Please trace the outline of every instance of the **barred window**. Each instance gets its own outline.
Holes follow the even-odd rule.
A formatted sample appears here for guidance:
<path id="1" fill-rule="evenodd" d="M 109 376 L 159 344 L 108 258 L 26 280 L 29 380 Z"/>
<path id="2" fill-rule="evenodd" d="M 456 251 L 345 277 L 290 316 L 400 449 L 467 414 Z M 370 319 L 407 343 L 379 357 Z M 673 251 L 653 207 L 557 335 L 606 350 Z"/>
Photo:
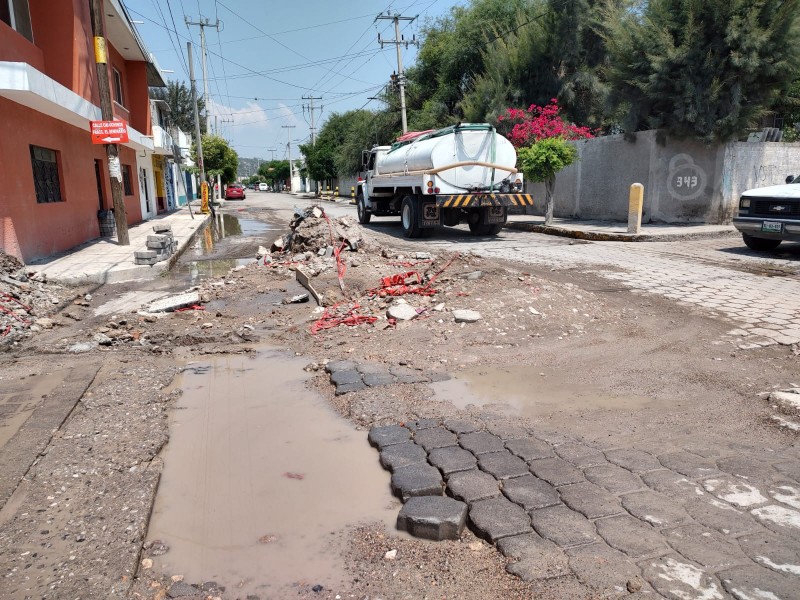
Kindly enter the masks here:
<path id="1" fill-rule="evenodd" d="M 41 203 L 60 202 L 64 201 L 61 191 L 57 152 L 54 150 L 31 145 L 30 147 L 33 175 L 37 203 Z"/>
<path id="2" fill-rule="evenodd" d="M 133 194 L 131 175 L 131 166 L 122 164 L 122 168 L 123 184 L 124 196 L 132 196 Z"/>

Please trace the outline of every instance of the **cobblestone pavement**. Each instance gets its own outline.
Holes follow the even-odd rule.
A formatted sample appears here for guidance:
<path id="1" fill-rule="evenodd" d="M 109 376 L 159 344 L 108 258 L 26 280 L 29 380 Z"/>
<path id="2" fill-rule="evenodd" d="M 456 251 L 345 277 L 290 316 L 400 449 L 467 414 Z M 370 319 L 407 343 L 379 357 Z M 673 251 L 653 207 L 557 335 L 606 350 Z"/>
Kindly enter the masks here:
<path id="1" fill-rule="evenodd" d="M 494 544 L 510 561 L 506 570 L 528 581 L 574 576 L 604 597 L 618 596 L 696 600 L 739 599 L 790 600 L 800 598 L 800 459 L 797 448 L 766 456 L 733 444 L 711 450 L 696 448 L 658 454 L 635 448 L 597 448 L 560 436 L 556 440 L 526 428 L 493 422 L 426 419 L 401 426 L 373 427 L 369 441 L 381 451 L 381 463 L 393 473 L 393 491 L 405 501 L 411 496 L 446 494 L 469 504 L 469 527 Z"/>
<path id="2" fill-rule="evenodd" d="M 604 242 L 578 243 L 531 233 L 505 230 L 497 239 L 478 242 L 453 237 L 430 240 L 425 247 L 454 251 L 472 251 L 482 256 L 513 260 L 548 266 L 555 269 L 576 269 L 598 275 L 639 293 L 654 294 L 697 308 L 728 320 L 735 326 L 730 335 L 741 338 L 739 345 L 743 350 L 776 344 L 800 344 L 800 244 L 788 244 L 777 253 L 760 254 L 747 250 L 739 238 L 661 243 L 624 243 Z"/>

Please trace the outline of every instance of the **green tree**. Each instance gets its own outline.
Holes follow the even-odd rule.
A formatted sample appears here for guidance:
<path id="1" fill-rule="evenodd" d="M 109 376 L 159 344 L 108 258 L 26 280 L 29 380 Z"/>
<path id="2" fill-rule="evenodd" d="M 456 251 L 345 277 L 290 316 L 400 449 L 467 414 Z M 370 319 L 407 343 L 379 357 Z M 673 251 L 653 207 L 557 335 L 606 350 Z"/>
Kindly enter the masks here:
<path id="1" fill-rule="evenodd" d="M 191 89 L 185 83 L 169 80 L 166 88 L 150 88 L 150 98 L 166 101 L 170 109 L 168 117 L 169 125 L 175 126 L 186 133 L 191 135 L 195 132 L 194 117 L 194 109 L 192 103 Z M 203 98 L 198 97 L 197 101 L 199 115 L 203 113 L 204 106 Z M 206 126 L 205 119 L 201 117 L 201 133 L 206 133 Z"/>
<path id="2" fill-rule="evenodd" d="M 545 225 L 550 225 L 553 219 L 555 176 L 562 169 L 574 163 L 577 158 L 577 151 L 575 147 L 564 139 L 559 137 L 543 139 L 526 148 L 518 149 L 518 160 L 520 168 L 528 180 L 536 182 L 544 182 L 546 190 Z"/>
<path id="3" fill-rule="evenodd" d="M 275 189 L 277 183 L 284 183 L 290 176 L 290 164 L 288 160 L 276 160 L 263 163 L 259 168 L 259 176 L 272 185 L 273 189 Z"/>
<path id="4" fill-rule="evenodd" d="M 210 135 L 204 135 L 202 138 L 203 157 L 205 165 L 206 175 L 210 178 L 214 178 L 218 175 L 221 176 L 223 183 L 231 183 L 235 181 L 238 165 L 238 154 L 231 148 L 226 140 L 220 136 Z M 196 149 L 194 144 L 191 151 L 193 161 L 197 162 Z"/>
<path id="5" fill-rule="evenodd" d="M 610 28 L 605 37 L 611 56 L 608 73 L 613 103 L 625 113 L 623 124 L 626 131 L 660 128 L 678 137 L 695 137 L 709 142 L 735 139 L 756 123 L 797 76 L 800 59 L 798 31 L 798 12 L 800 0 L 649 0 L 640 10 L 628 11 L 610 10 L 606 16 Z"/>

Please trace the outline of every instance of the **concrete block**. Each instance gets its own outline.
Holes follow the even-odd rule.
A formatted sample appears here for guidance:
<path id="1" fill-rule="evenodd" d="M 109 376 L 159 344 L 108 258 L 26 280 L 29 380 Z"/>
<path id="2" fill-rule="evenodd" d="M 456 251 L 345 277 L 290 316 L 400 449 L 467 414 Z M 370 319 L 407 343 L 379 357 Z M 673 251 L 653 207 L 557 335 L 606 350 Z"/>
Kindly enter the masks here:
<path id="1" fill-rule="evenodd" d="M 410 497 L 399 513 L 397 520 L 397 530 L 406 531 L 416 537 L 438 541 L 449 539 L 454 540 L 459 538 L 465 525 L 467 513 L 467 505 L 463 502 L 447 497 L 439 496 Z"/>
<path id="2" fill-rule="evenodd" d="M 414 434 L 414 438 L 415 442 L 422 446 L 428 452 L 436 448 L 442 448 L 457 445 L 457 438 L 452 432 L 440 427 L 425 429 L 418 431 Z"/>
<path id="3" fill-rule="evenodd" d="M 333 373 L 339 371 L 348 371 L 356 369 L 357 367 L 356 363 L 352 361 L 346 360 L 339 360 L 337 361 L 331 361 L 326 364 L 325 367 L 326 372 Z"/>
<path id="4" fill-rule="evenodd" d="M 346 371 L 342 370 L 331 373 L 330 380 L 333 384 L 337 386 L 345 384 L 350 384 L 362 381 L 362 376 L 358 371 L 354 370 Z"/>
<path id="5" fill-rule="evenodd" d="M 176 309 L 199 304 L 201 300 L 199 292 L 189 292 L 172 296 L 151 303 L 147 310 L 149 312 L 167 312 L 176 310 Z"/>
<path id="6" fill-rule="evenodd" d="M 546 481 L 555 486 L 565 485 L 584 481 L 584 476 L 582 472 L 569 463 L 559 458 L 548 458 L 534 460 L 529 463 L 531 471 L 538 477 Z"/>
<path id="7" fill-rule="evenodd" d="M 504 481 L 502 490 L 504 495 L 527 510 L 543 508 L 560 504 L 560 498 L 559 494 L 553 486 L 546 482 L 531 475 L 520 477 Z"/>
<path id="8" fill-rule="evenodd" d="M 488 498 L 499 496 L 500 492 L 499 482 L 490 475 L 476 469 L 468 471 L 454 473 L 447 478 L 447 489 L 454 497 L 469 503 Z"/>
<path id="9" fill-rule="evenodd" d="M 531 437 L 527 438 L 510 440 L 505 443 L 506 448 L 514 454 L 527 462 L 532 460 L 553 457 L 553 450 L 551 446 L 545 442 Z"/>
<path id="10" fill-rule="evenodd" d="M 388 426 L 376 426 L 370 429 L 368 436 L 369 443 L 374 447 L 381 449 L 388 446 L 408 442 L 411 438 L 411 432 L 404 427 L 397 425 L 390 425 Z"/>
<path id="11" fill-rule="evenodd" d="M 460 447 L 456 446 L 435 449 L 430 452 L 429 460 L 432 464 L 440 469 L 446 477 L 453 473 L 475 469 L 477 461 L 474 455 Z"/>
<path id="12" fill-rule="evenodd" d="M 522 508 L 503 497 L 496 497 L 471 503 L 469 515 L 477 534 L 492 542 L 505 537 L 520 535 L 532 532 L 530 517 Z"/>
<path id="13" fill-rule="evenodd" d="M 533 527 L 538 534 L 562 547 L 569 547 L 589 543 L 597 539 L 594 525 L 586 517 L 563 506 L 555 506 L 546 508 L 533 510 L 530 514 Z"/>
<path id="14" fill-rule="evenodd" d="M 478 461 L 481 469 L 498 479 L 503 480 L 530 474 L 530 472 L 526 463 L 506 450 L 501 452 L 479 454 Z"/>
<path id="15" fill-rule="evenodd" d="M 419 463 L 396 469 L 392 474 L 391 485 L 393 493 L 404 501 L 416 496 L 442 496 L 444 483 L 439 470 L 429 464 Z"/>
<path id="16" fill-rule="evenodd" d="M 383 467 L 391 471 L 414 464 L 427 462 L 427 454 L 424 449 L 420 446 L 411 442 L 405 442 L 398 444 L 390 445 L 383 448 L 380 452 L 380 461 Z"/>
<path id="17" fill-rule="evenodd" d="M 477 455 L 493 452 L 499 452 L 505 450 L 503 442 L 499 437 L 485 431 L 477 431 L 479 432 L 461 434 L 459 437 L 459 442 L 462 447 Z"/>
<path id="18" fill-rule="evenodd" d="M 157 253 L 152 250 L 145 250 L 141 251 L 135 251 L 134 254 L 135 259 L 146 259 L 157 258 Z"/>
<path id="19" fill-rule="evenodd" d="M 519 577 L 524 581 L 536 581 L 571 575 L 566 554 L 554 544 L 533 532 L 527 534 L 503 538 L 498 541 L 497 547 L 504 556 L 515 561 L 508 564 L 505 570 Z"/>
<path id="20" fill-rule="evenodd" d="M 154 224 L 152 228 L 155 233 L 159 234 L 172 231 L 171 225 L 167 224 Z"/>

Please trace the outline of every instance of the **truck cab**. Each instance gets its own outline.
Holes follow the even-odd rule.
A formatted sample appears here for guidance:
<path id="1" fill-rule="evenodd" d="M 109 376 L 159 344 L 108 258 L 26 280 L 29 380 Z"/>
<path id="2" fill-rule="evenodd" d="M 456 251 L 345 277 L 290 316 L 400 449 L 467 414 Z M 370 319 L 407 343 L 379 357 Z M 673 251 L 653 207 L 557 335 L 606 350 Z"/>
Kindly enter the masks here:
<path id="1" fill-rule="evenodd" d="M 800 176 L 791 176 L 786 177 L 786 184 L 748 190 L 743 193 L 739 201 L 737 216 L 733 220 L 734 227 L 742 233 L 744 243 L 751 249 L 759 251 L 768 251 L 776 249 L 784 240 L 793 241 L 800 241 Z"/>

